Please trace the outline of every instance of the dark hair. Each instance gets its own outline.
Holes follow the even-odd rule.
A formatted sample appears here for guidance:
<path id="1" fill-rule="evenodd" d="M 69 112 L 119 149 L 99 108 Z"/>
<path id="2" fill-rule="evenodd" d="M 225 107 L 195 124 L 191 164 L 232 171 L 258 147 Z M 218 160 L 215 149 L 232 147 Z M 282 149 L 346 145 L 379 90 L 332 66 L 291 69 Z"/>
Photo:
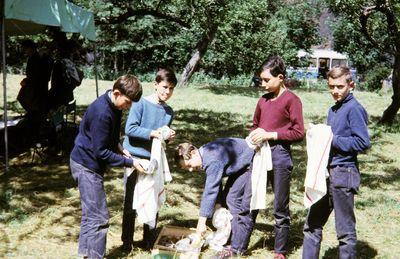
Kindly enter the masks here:
<path id="1" fill-rule="evenodd" d="M 274 55 L 276 56 L 273 56 L 263 63 L 260 70 L 260 74 L 265 70 L 269 69 L 272 76 L 276 77 L 280 74 L 282 74 L 285 78 L 286 76 L 286 70 L 285 65 L 283 59 L 278 55 Z"/>
<path id="2" fill-rule="evenodd" d="M 128 74 L 118 78 L 114 84 L 113 89 L 114 90 L 118 90 L 124 95 L 134 102 L 138 102 L 142 95 L 142 87 L 140 81 L 134 76 L 130 74 Z"/>
<path id="3" fill-rule="evenodd" d="M 188 142 L 186 142 L 178 145 L 175 149 L 175 162 L 178 163 L 182 160 L 187 160 L 191 158 L 191 151 L 196 150 L 198 149 L 195 146 Z"/>
<path id="4" fill-rule="evenodd" d="M 36 49 L 37 46 L 36 43 L 35 44 L 32 40 L 26 39 L 28 40 L 24 40 L 21 42 L 21 46 L 25 48 L 29 48 Z"/>
<path id="5" fill-rule="evenodd" d="M 160 69 L 159 69 L 156 75 L 155 81 L 158 83 L 165 81 L 175 86 L 177 83 L 177 79 L 173 70 L 169 68 L 162 68 Z"/>

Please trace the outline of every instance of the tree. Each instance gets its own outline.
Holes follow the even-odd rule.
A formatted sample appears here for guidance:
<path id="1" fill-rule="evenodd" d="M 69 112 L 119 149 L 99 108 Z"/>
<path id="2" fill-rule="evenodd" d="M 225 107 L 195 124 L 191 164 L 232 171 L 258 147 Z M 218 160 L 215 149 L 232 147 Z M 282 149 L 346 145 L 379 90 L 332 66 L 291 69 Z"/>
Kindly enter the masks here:
<path id="1" fill-rule="evenodd" d="M 361 67 L 372 64 L 376 64 L 380 62 L 385 62 L 390 64 L 393 70 L 392 81 L 393 94 L 391 103 L 383 113 L 380 119 L 380 123 L 389 124 L 393 122 L 400 107 L 400 32 L 399 28 L 400 24 L 400 1 L 396 0 L 354 0 L 348 1 L 332 0 L 328 0 L 329 8 L 338 18 L 338 20 L 334 30 L 335 46 L 337 50 L 349 53 L 350 57 L 358 62 Z"/>
<path id="2" fill-rule="evenodd" d="M 100 76 L 107 79 L 112 79 L 123 73 L 130 72 L 141 74 L 153 72 L 160 66 L 168 66 L 179 70 L 183 68 L 179 85 L 186 86 L 195 71 L 200 69 L 206 73 L 218 77 L 252 73 L 262 61 L 272 54 L 281 54 L 289 64 L 296 59 L 297 49 L 302 48 L 308 48 L 318 40 L 316 28 L 318 10 L 318 6 L 299 0 L 183 0 L 152 0 L 142 1 L 114 0 L 110 1 L 100 0 L 74 0 L 75 3 L 94 11 L 98 34 L 96 45 L 97 49 L 100 53 Z"/>

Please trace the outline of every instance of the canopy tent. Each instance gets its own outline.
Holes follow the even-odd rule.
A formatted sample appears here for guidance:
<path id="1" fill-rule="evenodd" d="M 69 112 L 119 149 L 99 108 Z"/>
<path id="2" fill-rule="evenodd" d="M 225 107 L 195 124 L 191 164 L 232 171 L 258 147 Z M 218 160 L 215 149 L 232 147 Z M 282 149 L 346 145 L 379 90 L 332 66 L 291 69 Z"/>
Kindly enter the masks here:
<path id="1" fill-rule="evenodd" d="M 39 33 L 45 31 L 46 26 L 52 26 L 59 27 L 64 32 L 79 33 L 84 37 L 90 40 L 94 41 L 96 36 L 95 33 L 94 16 L 92 12 L 87 11 L 80 7 L 71 3 L 66 0 L 1 0 L 1 38 L 2 50 L 3 70 L 4 120 L 5 156 L 6 171 L 8 168 L 8 156 L 7 121 L 6 69 L 5 37 L 17 35 L 29 35 Z M 96 92 L 98 92 L 97 87 L 97 75 L 96 78 Z"/>

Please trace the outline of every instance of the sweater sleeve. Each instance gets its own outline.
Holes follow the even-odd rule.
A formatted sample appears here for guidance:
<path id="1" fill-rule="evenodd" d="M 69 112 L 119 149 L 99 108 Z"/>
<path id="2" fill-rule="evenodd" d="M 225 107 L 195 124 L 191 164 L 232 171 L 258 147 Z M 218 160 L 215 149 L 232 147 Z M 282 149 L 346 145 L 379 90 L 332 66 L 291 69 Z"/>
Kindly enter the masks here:
<path id="1" fill-rule="evenodd" d="M 337 149 L 346 152 L 360 152 L 369 148 L 370 146 L 370 141 L 367 124 L 368 122 L 367 114 L 363 107 L 357 106 L 350 110 L 348 119 L 350 124 L 351 132 L 351 136 L 347 136 L 333 135 L 332 146 Z"/>
<path id="2" fill-rule="evenodd" d="M 289 114 L 289 118 L 291 125 L 289 129 L 284 131 L 277 131 L 277 139 L 280 140 L 288 141 L 293 142 L 299 141 L 303 139 L 305 134 L 303 117 L 302 112 L 302 105 L 301 101 L 297 96 L 296 98 L 292 98 L 288 108 Z"/>
<path id="3" fill-rule="evenodd" d="M 93 120 L 90 126 L 90 131 L 93 133 L 92 138 L 93 151 L 96 158 L 100 160 L 105 161 L 109 166 L 116 167 L 124 167 L 122 166 L 131 167 L 133 164 L 133 158 L 127 158 L 122 155 L 117 153 L 110 149 L 110 145 L 109 141 L 111 137 L 110 134 L 112 126 L 111 121 L 106 115 L 102 114 L 97 120 Z"/>
<path id="4" fill-rule="evenodd" d="M 150 140 L 150 136 L 152 129 L 145 128 L 141 126 L 141 122 L 144 111 L 144 107 L 143 100 L 138 101 L 140 102 L 134 104 L 131 108 L 129 113 L 125 127 L 125 133 L 128 137 L 132 137 L 146 140 Z"/>
<path id="5" fill-rule="evenodd" d="M 251 128 L 250 127 L 250 131 L 252 131 L 258 128 L 259 126 L 260 116 L 261 112 L 260 105 L 261 97 L 257 103 L 255 111 L 253 117 L 253 124 Z"/>
<path id="6" fill-rule="evenodd" d="M 206 181 L 202 198 L 201 202 L 199 216 L 204 217 L 211 218 L 213 214 L 219 191 L 224 169 L 223 165 L 218 161 L 213 161 L 206 169 Z"/>

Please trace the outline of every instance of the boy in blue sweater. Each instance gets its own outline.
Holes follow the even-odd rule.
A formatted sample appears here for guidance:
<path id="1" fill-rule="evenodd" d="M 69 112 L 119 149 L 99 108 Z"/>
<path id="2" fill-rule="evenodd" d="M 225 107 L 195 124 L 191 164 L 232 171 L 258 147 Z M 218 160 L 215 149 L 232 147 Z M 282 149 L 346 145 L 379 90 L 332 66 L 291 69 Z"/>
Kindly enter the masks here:
<path id="1" fill-rule="evenodd" d="M 308 259 L 319 258 L 319 254 L 323 227 L 327 221 L 333 209 L 335 213 L 335 223 L 337 235 L 339 242 L 339 258 L 356 258 L 356 245 L 357 241 L 356 232 L 356 221 L 354 211 L 354 196 L 358 191 L 360 183 L 360 173 L 358 168 L 357 153 L 365 150 L 370 147 L 370 140 L 367 127 L 368 120 L 366 111 L 362 106 L 355 98 L 351 92 L 355 87 L 351 77 L 351 73 L 349 68 L 344 66 L 338 66 L 331 69 L 328 73 L 328 85 L 331 93 L 336 104 L 329 109 L 327 124 L 331 126 L 333 137 L 328 165 L 329 175 L 327 182 L 328 189 L 327 194 L 310 208 L 304 226 L 303 258 Z"/>
<path id="2" fill-rule="evenodd" d="M 155 84 L 155 92 L 148 96 L 139 100 L 131 109 L 129 113 L 125 128 L 125 138 L 123 144 L 124 148 L 134 157 L 149 160 L 151 155 L 152 138 L 161 138 L 160 128 L 164 126 L 170 126 L 174 115 L 171 107 L 166 104 L 172 95 L 177 82 L 174 72 L 170 69 L 161 69 L 156 73 Z M 124 205 L 122 227 L 122 234 L 121 238 L 123 243 L 123 249 L 129 251 L 132 249 L 136 211 L 132 208 L 134 192 L 137 179 L 137 171 L 130 174 L 126 171 L 125 176 L 126 180 L 125 189 Z M 149 248 L 155 240 L 156 234 L 154 230 L 150 230 L 148 225 L 144 223 L 143 239 L 144 247 Z M 175 131 L 170 130 L 170 136 L 168 140 L 172 140 L 175 136 Z"/>
<path id="3" fill-rule="evenodd" d="M 122 110 L 128 110 L 133 101 L 138 101 L 142 94 L 142 88 L 140 83 L 136 77 L 132 75 L 126 75 L 117 79 L 112 90 L 109 90 L 93 102 L 87 109 L 80 124 L 79 132 L 75 140 L 75 145 L 70 156 L 70 166 L 72 175 L 74 179 L 78 184 L 82 209 L 82 214 L 78 252 L 79 256 L 89 258 L 103 258 L 106 250 L 106 239 L 109 217 L 103 183 L 104 181 L 104 173 L 107 166 L 116 167 L 135 167 L 136 170 L 143 171 L 143 169 L 137 161 L 130 157 L 128 152 L 122 148 L 119 142 Z"/>
<path id="4" fill-rule="evenodd" d="M 219 138 L 202 146 L 198 149 L 190 143 L 183 143 L 178 146 L 176 150 L 176 160 L 181 168 L 191 171 L 205 170 L 206 176 L 206 180 L 201 202 L 198 222 L 196 232 L 200 237 L 206 232 L 206 219 L 212 217 L 217 203 L 217 207 L 225 203 L 224 199 L 226 196 L 226 203 L 232 216 L 231 225 L 232 232 L 231 245 L 221 252 L 220 257 L 224 258 L 242 254 L 246 251 L 254 224 L 253 218 L 250 210 L 251 190 L 251 167 L 254 154 L 254 150 L 249 147 L 244 139 L 236 138 Z M 223 192 L 222 189 L 222 181 L 223 177 L 228 177 Z"/>

